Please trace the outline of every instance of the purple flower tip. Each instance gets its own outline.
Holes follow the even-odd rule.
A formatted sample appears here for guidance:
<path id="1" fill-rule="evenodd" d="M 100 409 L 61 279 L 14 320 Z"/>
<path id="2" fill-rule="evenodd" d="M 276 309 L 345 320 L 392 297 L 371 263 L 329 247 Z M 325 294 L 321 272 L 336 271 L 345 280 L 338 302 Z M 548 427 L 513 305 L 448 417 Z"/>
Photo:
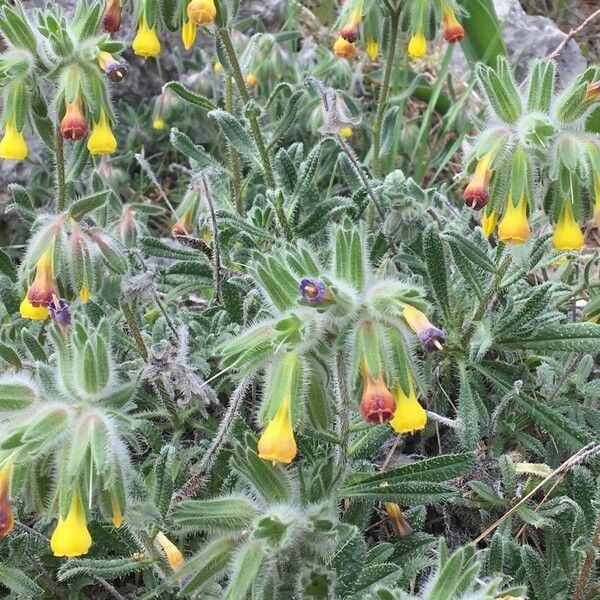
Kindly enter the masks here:
<path id="1" fill-rule="evenodd" d="M 115 82 L 119 82 L 123 80 L 126 76 L 128 72 L 128 68 L 126 64 L 115 61 L 109 64 L 106 68 L 106 74 L 109 80 Z"/>
<path id="2" fill-rule="evenodd" d="M 55 299 L 49 305 L 49 311 L 53 320 L 62 328 L 68 327 L 71 323 L 71 315 L 69 306 L 65 299 Z"/>
<path id="3" fill-rule="evenodd" d="M 327 296 L 327 289 L 324 283 L 319 280 L 306 278 L 301 280 L 299 287 L 300 294 L 305 301 L 311 304 L 319 304 L 325 300 Z"/>
<path id="4" fill-rule="evenodd" d="M 423 347 L 427 352 L 431 352 L 442 349 L 443 345 L 446 341 L 446 335 L 445 331 L 434 326 L 432 326 L 417 334 Z"/>

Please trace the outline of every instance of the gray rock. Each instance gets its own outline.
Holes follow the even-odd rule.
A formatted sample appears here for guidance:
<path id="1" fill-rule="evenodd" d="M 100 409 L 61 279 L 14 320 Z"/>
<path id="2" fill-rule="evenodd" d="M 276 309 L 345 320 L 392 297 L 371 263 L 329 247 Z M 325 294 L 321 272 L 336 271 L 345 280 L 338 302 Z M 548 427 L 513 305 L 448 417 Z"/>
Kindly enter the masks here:
<path id="1" fill-rule="evenodd" d="M 511 63 L 515 66 L 517 80 L 521 81 L 526 75 L 532 60 L 536 58 L 544 58 L 553 52 L 566 36 L 549 17 L 527 15 L 518 0 L 493 0 L 499 20 L 503 23 L 503 34 L 506 46 L 511 58 Z M 587 67 L 587 63 L 576 41 L 570 40 L 557 58 L 558 74 L 561 84 L 565 85 L 576 75 Z"/>

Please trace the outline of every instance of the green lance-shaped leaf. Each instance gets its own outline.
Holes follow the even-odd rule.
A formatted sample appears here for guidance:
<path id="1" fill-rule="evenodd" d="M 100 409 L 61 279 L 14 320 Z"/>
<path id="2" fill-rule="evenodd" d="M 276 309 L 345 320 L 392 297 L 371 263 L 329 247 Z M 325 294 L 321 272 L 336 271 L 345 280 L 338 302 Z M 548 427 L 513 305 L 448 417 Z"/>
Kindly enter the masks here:
<path id="1" fill-rule="evenodd" d="M 231 570 L 230 582 L 224 596 L 225 600 L 245 600 L 248 591 L 251 587 L 255 578 L 258 573 L 266 553 L 265 544 L 259 540 L 254 540 L 246 543 L 241 547 L 234 560 Z"/>
<path id="2" fill-rule="evenodd" d="M 19 355 L 12 346 L 8 345 L 9 344 L 0 343 L 0 357 L 5 361 L 12 366 L 17 370 L 20 371 L 22 367 L 22 363 L 21 359 Z"/>
<path id="3" fill-rule="evenodd" d="M 37 399 L 37 389 L 27 379 L 16 376 L 5 376 L 0 379 L 0 411 L 12 411 L 25 409 Z"/>
<path id="4" fill-rule="evenodd" d="M 4 586 L 9 589 L 12 594 L 15 598 L 30 599 L 41 598 L 44 594 L 44 590 L 20 569 L 3 564 L 0 564 L 0 582 Z"/>
<path id="5" fill-rule="evenodd" d="M 539 555 L 529 546 L 523 546 L 521 549 L 521 555 L 522 563 L 526 573 L 527 579 L 536 598 L 540 599 L 545 598 L 551 598 L 553 594 L 551 594 L 547 584 L 547 574 L 546 569 Z"/>
<path id="6" fill-rule="evenodd" d="M 232 467 L 248 480 L 265 499 L 274 502 L 284 502 L 290 499 L 292 492 L 290 482 L 284 470 L 260 458 L 256 452 L 257 444 L 251 434 L 247 434 L 243 442 L 237 442 L 231 461 Z"/>
<path id="7" fill-rule="evenodd" d="M 500 119 L 507 123 L 516 123 L 520 117 L 522 110 L 520 98 L 511 75 L 508 64 L 505 58 L 498 57 L 497 70 L 479 64 L 476 69 L 476 73 L 477 79 L 492 109 Z"/>
<path id="8" fill-rule="evenodd" d="M 187 562 L 177 573 L 177 577 L 181 580 L 186 578 L 191 575 L 190 579 L 182 589 L 180 593 L 184 596 L 194 593 L 196 594 L 203 589 L 206 584 L 223 572 L 229 563 L 236 543 L 231 539 L 224 538 L 215 540 L 207 544 L 200 552 L 190 559 Z"/>
<path id="9" fill-rule="evenodd" d="M 3 10 L 2 18 L 0 18 L 0 28 L 10 42 L 17 47 L 26 49 L 35 54 L 37 50 L 37 40 L 24 14 L 19 8 L 11 9 L 5 6 Z"/>
<path id="10" fill-rule="evenodd" d="M 387 485 L 381 484 L 347 485 L 338 491 L 338 498 L 343 499 L 352 499 L 395 502 L 404 505 L 414 505 L 429 504 L 443 501 L 458 493 L 457 489 L 447 484 L 422 481 L 408 481 Z"/>
<path id="11" fill-rule="evenodd" d="M 104 232 L 97 229 L 93 229 L 85 232 L 92 242 L 96 245 L 109 269 L 114 272 L 119 274 L 123 274 L 127 272 L 128 264 L 122 251 L 117 242 L 109 235 Z"/>
<path id="12" fill-rule="evenodd" d="M 540 352 L 562 351 L 595 354 L 600 353 L 600 325 L 584 323 L 570 323 L 539 327 L 524 337 L 517 336 L 511 337 L 504 335 L 501 342 L 502 347 L 529 350 Z"/>
<path id="13" fill-rule="evenodd" d="M 171 499 L 174 488 L 173 475 L 174 463 L 177 453 L 175 446 L 167 443 L 161 450 L 159 455 L 156 460 L 154 467 L 154 477 L 153 496 L 154 502 L 160 512 L 164 517 L 167 513 L 171 503 Z"/>
<path id="14" fill-rule="evenodd" d="M 428 277 L 431 288 L 437 304 L 439 305 L 446 319 L 450 317 L 450 306 L 448 294 L 448 275 L 443 242 L 435 226 L 431 224 L 425 230 L 422 237 L 422 249 L 427 269 Z"/>
<path id="15" fill-rule="evenodd" d="M 465 28 L 465 36 L 461 44 L 464 53 L 471 66 L 480 61 L 492 66 L 496 64 L 498 56 L 506 56 L 506 50 L 503 38 L 502 26 L 496 14 L 493 0 L 463 0 L 462 4 L 468 16 L 460 20 Z"/>
<path id="16" fill-rule="evenodd" d="M 522 392 L 513 396 L 512 401 L 516 404 L 539 425 L 543 427 L 558 440 L 570 449 L 576 451 L 594 440 L 591 434 L 562 415 L 552 408 Z M 495 365 L 491 364 L 482 365 L 476 364 L 472 365 L 494 384 L 501 392 L 506 393 L 512 391 L 512 387 L 499 372 L 495 369 Z"/>
<path id="17" fill-rule="evenodd" d="M 328 397 L 328 393 L 325 381 L 327 377 L 325 370 L 315 360 L 308 371 L 309 375 L 306 397 L 306 406 L 309 419 L 313 427 L 318 431 L 328 431 L 331 420 L 331 403 L 327 401 Z"/>
<path id="18" fill-rule="evenodd" d="M 209 111 L 214 111 L 218 107 L 207 98 L 191 90 L 181 83 L 174 81 L 166 83 L 163 87 L 163 89 L 168 89 L 186 101 L 199 108 Z"/>
<path id="19" fill-rule="evenodd" d="M 103 191 L 81 198 L 73 202 L 69 208 L 70 217 L 77 221 L 81 220 L 86 214 L 104 205 L 109 197 L 111 190 L 103 190 Z"/>
<path id="20" fill-rule="evenodd" d="M 253 274 L 275 306 L 280 310 L 287 310 L 296 304 L 299 297 L 298 284 L 299 284 L 298 277 L 293 274 L 288 267 L 283 258 L 272 255 L 266 257 L 256 252 L 254 256 Z"/>
<path id="21" fill-rule="evenodd" d="M 13 282 L 17 280 L 17 271 L 15 266 L 13 262 L 8 255 L 4 250 L 0 250 L 0 271 L 9 277 Z"/>
<path id="22" fill-rule="evenodd" d="M 351 379 L 354 381 L 361 373 L 364 366 L 372 376 L 377 378 L 381 375 L 383 367 L 382 356 L 383 342 L 380 325 L 370 320 L 366 320 L 358 324 L 352 343 L 353 355 L 353 369 Z"/>
<path id="23" fill-rule="evenodd" d="M 465 365 L 461 362 L 459 365 L 459 373 L 460 385 L 458 415 L 462 422 L 462 426 L 458 432 L 459 438 L 464 448 L 469 450 L 473 450 L 479 438 L 479 415 L 473 394 L 474 394 Z"/>
<path id="24" fill-rule="evenodd" d="M 72 559 L 64 562 L 58 570 L 58 581 L 65 581 L 76 576 L 93 574 L 110 580 L 130 574 L 143 571 L 151 567 L 154 562 L 154 558 L 149 557 L 140 559 L 136 558 L 98 559 Z"/>
<path id="25" fill-rule="evenodd" d="M 237 531 L 249 527 L 256 514 L 256 508 L 248 499 L 237 496 L 226 496 L 210 500 L 187 500 L 176 505 L 172 512 L 172 517 L 177 526 L 187 531 L 193 532 L 198 531 Z"/>
<path id="26" fill-rule="evenodd" d="M 229 142 L 248 162 L 256 167 L 261 168 L 261 163 L 260 156 L 256 145 L 249 133 L 238 119 L 226 111 L 220 110 L 212 110 L 208 115 L 216 121 Z"/>
<path id="27" fill-rule="evenodd" d="M 293 93 L 287 102 L 284 114 L 282 116 L 275 124 L 275 128 L 269 142 L 269 149 L 273 148 L 283 137 L 294 123 L 300 113 L 300 103 L 305 96 L 305 90 L 298 90 Z"/>
<path id="28" fill-rule="evenodd" d="M 363 595 L 375 590 L 381 586 L 392 585 L 402 577 L 403 573 L 401 568 L 396 563 L 377 563 L 365 565 L 358 577 L 353 589 L 353 595 L 350 597 L 354 600 L 366 597 Z"/>
<path id="29" fill-rule="evenodd" d="M 529 111 L 537 112 L 548 113 L 550 109 L 554 90 L 555 78 L 555 63 L 550 60 L 536 60 L 533 64 L 529 80 L 529 86 L 527 98 L 527 107 Z"/>
<path id="30" fill-rule="evenodd" d="M 195 144 L 187 135 L 176 128 L 172 128 L 170 132 L 170 140 L 172 145 L 185 156 L 196 163 L 199 168 L 215 167 L 222 168 L 222 165 L 210 155 L 200 146 Z"/>
<path id="31" fill-rule="evenodd" d="M 449 230 L 443 234 L 450 244 L 454 255 L 458 253 L 466 258 L 473 263 L 473 265 L 493 274 L 497 273 L 497 268 L 494 262 L 485 252 L 482 247 L 457 231 Z"/>
<path id="32" fill-rule="evenodd" d="M 27 349 L 35 360 L 43 362 L 48 362 L 47 356 L 42 346 L 32 334 L 27 330 L 23 329 L 21 333 L 21 340 L 23 344 Z"/>
<path id="33" fill-rule="evenodd" d="M 428 600 L 448 600 L 448 598 L 457 598 L 471 586 L 479 570 L 480 566 L 480 561 L 474 560 L 475 550 L 473 546 L 467 546 L 458 550 L 445 561 L 438 572 L 429 593 Z"/>

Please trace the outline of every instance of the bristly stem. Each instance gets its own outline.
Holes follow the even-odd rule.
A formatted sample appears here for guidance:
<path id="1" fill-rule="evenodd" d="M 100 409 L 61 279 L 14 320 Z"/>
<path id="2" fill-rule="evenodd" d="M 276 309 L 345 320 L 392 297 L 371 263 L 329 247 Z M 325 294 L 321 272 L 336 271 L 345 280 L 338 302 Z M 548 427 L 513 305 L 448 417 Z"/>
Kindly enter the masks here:
<path id="1" fill-rule="evenodd" d="M 250 98 L 237 56 L 234 48 L 227 28 L 220 28 L 218 32 L 228 57 L 232 70 L 232 75 L 236 83 L 242 101 L 246 104 L 250 101 Z M 251 111 L 247 116 L 260 155 L 267 187 L 271 188 L 275 187 L 274 177 L 267 148 L 260 127 L 257 115 Z"/>
<path id="2" fill-rule="evenodd" d="M 385 61 L 384 74 L 378 102 L 373 133 L 373 176 L 378 178 L 381 174 L 380 154 L 381 138 L 381 132 L 389 91 L 391 75 L 397 43 L 399 30 L 400 10 L 390 11 L 391 25 L 391 29 Z"/>
<path id="3" fill-rule="evenodd" d="M 597 518 L 595 529 L 591 541 L 591 546 L 587 552 L 573 592 L 572 600 L 582 600 L 584 599 L 588 580 L 597 555 L 598 548 L 600 547 L 600 511 Z"/>
<path id="4" fill-rule="evenodd" d="M 65 210 L 66 200 L 66 183 L 65 170 L 64 147 L 64 141 L 59 127 L 56 128 L 55 146 L 57 177 L 57 208 L 59 213 Z"/>
<path id="5" fill-rule="evenodd" d="M 245 209 L 241 191 L 241 181 L 239 156 L 232 144 L 228 144 L 229 150 L 229 162 L 233 185 L 233 189 L 237 214 L 243 216 Z M 231 76 L 227 75 L 225 79 L 225 108 L 228 113 L 233 114 L 233 81 Z"/>

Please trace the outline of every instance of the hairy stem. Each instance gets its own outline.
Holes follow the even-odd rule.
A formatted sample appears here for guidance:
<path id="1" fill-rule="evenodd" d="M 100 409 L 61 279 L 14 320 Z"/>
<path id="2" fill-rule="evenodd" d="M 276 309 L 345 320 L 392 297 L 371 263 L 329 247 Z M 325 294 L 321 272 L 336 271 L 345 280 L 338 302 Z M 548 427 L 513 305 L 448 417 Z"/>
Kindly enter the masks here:
<path id="1" fill-rule="evenodd" d="M 589 577 L 594 563 L 596 559 L 597 552 L 600 545 L 600 512 L 598 512 L 595 529 L 591 541 L 592 548 L 587 551 L 579 576 L 576 583 L 572 598 L 572 600 L 583 600 Z"/>
<path id="2" fill-rule="evenodd" d="M 398 38 L 400 13 L 399 11 L 390 11 L 391 23 L 391 29 L 385 62 L 384 74 L 378 102 L 373 133 L 373 176 L 378 178 L 381 174 L 380 154 L 381 136 L 381 131 L 389 92 L 391 75 Z"/>
<path id="3" fill-rule="evenodd" d="M 229 144 L 229 165 L 232 179 L 236 210 L 241 217 L 245 211 L 244 204 L 241 192 L 241 186 L 240 163 L 239 156 L 233 145 Z M 228 113 L 233 114 L 233 81 L 230 75 L 227 75 L 225 81 L 225 108 Z"/>
<path id="4" fill-rule="evenodd" d="M 241 98 L 244 103 L 248 103 L 250 98 L 236 53 L 234 48 L 227 28 L 221 28 L 218 32 L 228 57 L 232 70 L 232 74 L 239 92 Z M 247 116 L 261 159 L 265 180 L 268 187 L 273 188 L 275 184 L 269 156 L 263 135 L 261 131 L 257 115 L 251 112 Z"/>
<path id="5" fill-rule="evenodd" d="M 66 183 L 65 170 L 64 147 L 64 141 L 59 126 L 56 129 L 55 147 L 57 178 L 57 208 L 59 213 L 65 210 L 66 200 Z"/>

